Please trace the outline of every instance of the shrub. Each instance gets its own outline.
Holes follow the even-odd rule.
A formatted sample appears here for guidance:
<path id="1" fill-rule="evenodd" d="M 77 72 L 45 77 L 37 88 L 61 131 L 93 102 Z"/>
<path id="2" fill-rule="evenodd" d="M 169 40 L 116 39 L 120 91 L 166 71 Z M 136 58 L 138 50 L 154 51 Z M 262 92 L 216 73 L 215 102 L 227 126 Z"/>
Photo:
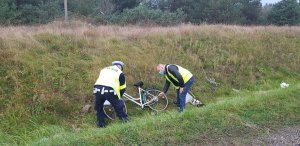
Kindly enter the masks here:
<path id="1" fill-rule="evenodd" d="M 151 24 L 168 25 L 172 25 L 184 22 L 185 18 L 186 18 L 186 14 L 180 9 L 174 12 L 163 11 L 158 9 L 151 9 L 143 5 L 141 5 L 133 9 L 127 9 L 122 13 L 115 14 L 113 15 L 109 18 L 111 23 L 122 24 Z"/>

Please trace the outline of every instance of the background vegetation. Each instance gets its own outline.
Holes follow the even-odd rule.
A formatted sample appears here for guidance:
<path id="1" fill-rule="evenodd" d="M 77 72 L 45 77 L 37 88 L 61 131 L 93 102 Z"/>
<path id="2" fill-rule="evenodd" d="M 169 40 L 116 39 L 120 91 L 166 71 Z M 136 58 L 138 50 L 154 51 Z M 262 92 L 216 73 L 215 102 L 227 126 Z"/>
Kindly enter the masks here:
<path id="1" fill-rule="evenodd" d="M 275 4 L 262 6 L 260 0 L 175 0 L 177 1 L 171 0 L 68 0 L 68 10 L 71 17 L 83 19 L 90 22 L 101 24 L 137 24 L 150 25 L 154 24 L 165 25 L 185 23 L 189 23 L 200 24 L 204 23 L 213 24 L 232 24 L 251 25 L 255 24 L 266 25 L 272 24 L 277 25 L 298 25 L 300 22 L 300 5 L 298 0 L 283 0 Z M 64 9 L 63 0 L 28 0 L 24 1 L 20 0 L 0 0 L 0 24 L 4 25 L 27 24 L 37 24 L 50 22 L 54 20 L 60 20 L 64 14 Z"/>
<path id="2" fill-rule="evenodd" d="M 300 111 L 299 107 L 300 51 L 300 27 L 267 27 L 257 26 L 249 27 L 218 25 L 181 25 L 172 27 L 104 26 L 97 27 L 83 23 L 73 23 L 67 26 L 63 24 L 56 23 L 42 26 L 20 27 L 1 27 L 0 34 L 0 144 L 39 145 L 50 144 L 81 144 L 85 145 L 98 144 L 144 144 L 187 143 L 200 142 L 215 143 L 214 139 L 225 136 L 231 138 L 240 136 L 247 139 L 256 136 L 265 135 L 266 130 L 286 126 L 299 124 Z M 187 68 L 196 76 L 197 80 L 192 91 L 208 106 L 203 108 L 195 108 L 189 107 L 184 114 L 178 114 L 174 105 L 170 105 L 167 112 L 158 114 L 129 105 L 129 115 L 132 120 L 130 124 L 123 124 L 118 121 L 110 121 L 107 129 L 97 129 L 95 123 L 95 113 L 82 114 L 81 109 L 85 104 L 93 104 L 92 88 L 101 68 L 111 64 L 112 60 L 123 60 L 126 65 L 125 70 L 128 87 L 128 93 L 134 95 L 136 91 L 131 85 L 138 80 L 143 80 L 147 86 L 155 86 L 161 88 L 164 81 L 155 70 L 155 66 L 159 63 L 173 63 L 181 65 Z M 290 83 L 291 87 L 285 90 L 279 89 L 279 85 L 282 81 Z M 170 89 L 168 96 L 171 100 L 175 99 L 174 90 Z M 240 140 L 237 142 L 248 143 L 250 142 Z M 120 136 L 122 141 L 116 141 Z"/>

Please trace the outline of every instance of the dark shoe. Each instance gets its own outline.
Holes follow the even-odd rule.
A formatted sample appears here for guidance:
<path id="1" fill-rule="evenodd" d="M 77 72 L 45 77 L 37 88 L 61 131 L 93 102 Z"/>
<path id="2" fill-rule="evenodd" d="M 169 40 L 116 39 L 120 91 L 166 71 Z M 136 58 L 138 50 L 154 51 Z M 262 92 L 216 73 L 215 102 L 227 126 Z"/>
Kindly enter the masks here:
<path id="1" fill-rule="evenodd" d="M 97 122 L 97 126 L 101 128 L 105 128 L 105 126 L 106 128 L 105 123 L 103 123 Z"/>
<path id="2" fill-rule="evenodd" d="M 180 106 L 179 102 L 175 101 L 173 103 L 174 105 L 175 103 L 177 107 L 181 107 Z"/>
<path id="3" fill-rule="evenodd" d="M 129 121 L 128 117 L 122 117 L 122 119 L 121 119 L 123 122 L 124 123 L 130 122 Z"/>
<path id="4" fill-rule="evenodd" d="M 183 112 L 185 108 L 181 109 L 182 108 L 178 108 L 178 112 L 180 113 L 184 113 Z"/>
<path id="5" fill-rule="evenodd" d="M 197 107 L 202 107 L 206 105 L 202 103 L 200 104 L 198 104 Z"/>

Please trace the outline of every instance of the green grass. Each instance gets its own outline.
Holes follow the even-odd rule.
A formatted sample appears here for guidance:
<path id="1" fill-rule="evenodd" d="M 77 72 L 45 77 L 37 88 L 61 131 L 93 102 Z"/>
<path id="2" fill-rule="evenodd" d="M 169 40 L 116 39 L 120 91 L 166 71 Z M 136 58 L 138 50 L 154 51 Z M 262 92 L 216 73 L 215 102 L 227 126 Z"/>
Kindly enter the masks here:
<path id="1" fill-rule="evenodd" d="M 142 118 L 133 118 L 130 123 L 115 123 L 104 129 L 96 128 L 93 124 L 81 125 L 80 131 L 72 131 L 72 129 L 56 125 L 39 126 L 33 131 L 21 137 L 17 137 L 11 138 L 4 134 L 5 139 L 3 143 L 13 144 L 44 145 L 126 145 L 139 144 L 143 145 L 184 144 L 199 144 L 203 143 L 214 144 L 221 143 L 217 140 L 221 137 L 230 141 L 234 140 L 240 144 L 251 144 L 251 139 L 256 137 L 263 136 L 267 130 L 279 128 L 285 126 L 291 126 L 299 124 L 300 120 L 300 111 L 299 107 L 300 101 L 300 84 L 284 89 L 279 89 L 271 90 L 265 93 L 241 93 L 239 96 L 230 98 L 216 103 L 212 103 L 202 108 L 190 107 L 182 114 L 174 110 L 159 114 L 155 116 L 147 115 Z"/>
<path id="2" fill-rule="evenodd" d="M 49 143 L 54 145 L 63 143 L 84 145 L 99 145 L 102 141 L 114 144 L 148 144 L 150 137 L 156 137 L 152 140 L 161 145 L 165 143 L 191 143 L 199 141 L 215 143 L 214 138 L 225 136 L 231 138 L 242 135 L 246 137 L 256 133 L 263 133 L 265 125 L 281 126 L 296 123 L 299 110 L 296 105 L 299 93 L 296 89 L 300 79 L 300 27 L 251 27 L 216 25 L 203 25 L 199 26 L 185 25 L 170 27 L 145 27 L 129 26 L 125 27 L 113 26 L 90 26 L 81 24 L 69 27 L 57 23 L 36 27 L 4 27 L 0 29 L 0 143 L 14 144 L 19 145 L 38 143 L 45 144 L 48 138 Z M 86 104 L 93 104 L 94 97 L 91 91 L 100 69 L 109 65 L 114 60 L 121 60 L 126 64 L 125 71 L 129 94 L 134 94 L 136 90 L 131 85 L 138 80 L 143 80 L 147 86 L 155 86 L 162 89 L 164 80 L 157 72 L 155 68 L 158 63 L 171 63 L 178 64 L 188 69 L 195 75 L 197 80 L 193 87 L 193 93 L 208 106 L 200 109 L 192 109 L 179 116 L 172 104 L 166 113 L 155 116 L 147 109 L 143 110 L 129 103 L 129 115 L 133 122 L 123 125 L 118 121 L 110 122 L 107 129 L 95 129 L 95 113 L 81 114 L 81 108 Z M 293 87 L 286 90 L 276 90 L 282 81 L 289 83 Z M 176 99 L 174 90 L 170 89 L 168 96 L 172 100 Z M 221 85 L 214 89 L 214 84 L 210 83 L 208 78 L 213 79 Z M 254 94 L 259 91 L 269 91 L 268 95 Z M 74 127 L 78 127 L 82 130 L 78 133 L 73 132 Z M 181 127 L 180 122 L 189 123 L 186 127 Z M 291 121 L 283 120 L 283 116 L 289 117 Z M 123 140 L 113 143 L 119 136 Z M 152 131 L 145 134 L 142 130 Z M 196 130 L 197 134 L 193 134 L 192 130 Z"/>

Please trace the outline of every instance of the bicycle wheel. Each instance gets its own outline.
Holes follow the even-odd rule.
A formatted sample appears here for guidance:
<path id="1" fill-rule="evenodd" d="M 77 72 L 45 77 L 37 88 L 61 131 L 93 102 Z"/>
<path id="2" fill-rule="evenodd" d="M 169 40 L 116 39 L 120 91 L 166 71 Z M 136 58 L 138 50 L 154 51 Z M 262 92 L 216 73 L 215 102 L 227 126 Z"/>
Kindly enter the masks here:
<path id="1" fill-rule="evenodd" d="M 105 113 L 106 117 L 112 120 L 116 119 L 117 115 L 114 108 L 113 107 L 110 103 L 109 104 L 105 104 L 103 107 L 104 115 Z M 124 106 L 123 110 L 127 115 L 127 107 L 124 101 Z"/>
<path id="2" fill-rule="evenodd" d="M 168 100 L 166 96 L 165 95 L 161 96 L 158 96 L 159 93 L 161 93 L 161 91 L 153 89 L 151 90 L 147 90 L 145 95 L 146 97 L 146 102 L 150 102 L 146 105 L 148 106 L 153 110 L 157 111 L 161 111 L 166 109 L 168 105 Z"/>

